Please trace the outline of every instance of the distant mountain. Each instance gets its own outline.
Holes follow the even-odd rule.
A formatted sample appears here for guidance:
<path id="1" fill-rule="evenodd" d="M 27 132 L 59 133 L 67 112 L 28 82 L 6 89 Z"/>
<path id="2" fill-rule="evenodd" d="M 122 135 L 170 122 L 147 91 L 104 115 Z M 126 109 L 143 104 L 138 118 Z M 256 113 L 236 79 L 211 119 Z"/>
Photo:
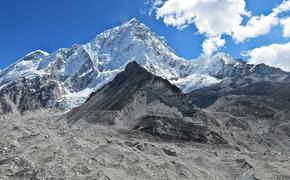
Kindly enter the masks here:
<path id="1" fill-rule="evenodd" d="M 119 26 L 101 33 L 88 43 L 74 45 L 70 48 L 62 48 L 50 54 L 40 50 L 30 53 L 0 72 L 0 92 L 4 93 L 9 88 L 24 78 L 31 82 L 34 79 L 46 79 L 48 76 L 58 89 L 52 93 L 54 97 L 47 97 L 52 100 L 49 106 L 64 110 L 68 110 L 81 104 L 87 99 L 90 94 L 112 80 L 119 72 L 123 71 L 127 64 L 132 61 L 137 61 L 140 65 L 153 74 L 168 80 L 173 84 L 182 89 L 183 93 L 188 93 L 200 88 L 216 84 L 229 77 L 248 75 L 252 73 L 251 69 L 255 67 L 239 60 L 235 60 L 228 55 L 223 53 L 218 53 L 212 56 L 202 56 L 194 60 L 186 60 L 176 55 L 172 49 L 168 46 L 163 38 L 159 37 L 143 24 L 138 22 L 135 18 Z M 2 96 L 2 104 L 11 109 L 22 110 L 18 103 L 9 98 Z M 34 88 L 27 84 L 28 90 L 34 92 Z M 26 95 L 21 93 L 16 95 L 16 99 Z M 29 99 L 32 101 L 39 101 L 39 99 Z M 45 86 L 45 82 L 39 82 Z M 274 69 L 273 68 L 266 66 L 270 69 Z"/>
<path id="2" fill-rule="evenodd" d="M 116 126 L 118 128 L 143 131 L 159 137 L 169 139 L 190 141 L 222 143 L 228 143 L 217 133 L 205 126 L 204 122 L 213 119 L 194 106 L 188 96 L 182 93 L 178 87 L 171 85 L 169 81 L 161 78 L 152 74 L 133 61 L 128 64 L 123 72 L 119 73 L 113 80 L 91 95 L 85 103 L 69 112 L 67 116 L 68 122 L 72 124 L 84 121 L 91 123 L 102 123 Z"/>
<path id="3" fill-rule="evenodd" d="M 232 139 L 237 145 L 241 145 L 248 150 L 253 151 L 259 150 L 264 148 L 268 148 L 272 151 L 277 150 L 281 151 L 282 149 L 289 152 L 290 123 L 289 119 L 290 115 L 290 82 L 289 73 L 284 72 L 279 69 L 271 68 L 262 64 L 253 67 L 248 75 L 230 77 L 223 80 L 219 83 L 214 85 L 198 89 L 188 94 L 191 98 L 193 103 L 216 118 L 219 123 L 220 121 L 221 126 L 215 129 L 224 132 L 222 136 L 228 139 Z"/>
<path id="4" fill-rule="evenodd" d="M 260 96 L 264 96 L 274 94 L 278 92 L 285 87 L 287 87 L 290 81 L 290 73 L 282 71 L 281 69 L 277 68 L 270 67 L 264 64 L 254 65 L 244 63 L 243 68 L 239 68 L 232 71 L 230 75 L 224 76 L 223 80 L 216 84 L 201 88 L 193 91 L 188 94 L 192 99 L 194 104 L 195 104 L 201 108 L 205 108 L 211 105 L 221 97 L 226 95 L 235 94 L 255 95 Z"/>

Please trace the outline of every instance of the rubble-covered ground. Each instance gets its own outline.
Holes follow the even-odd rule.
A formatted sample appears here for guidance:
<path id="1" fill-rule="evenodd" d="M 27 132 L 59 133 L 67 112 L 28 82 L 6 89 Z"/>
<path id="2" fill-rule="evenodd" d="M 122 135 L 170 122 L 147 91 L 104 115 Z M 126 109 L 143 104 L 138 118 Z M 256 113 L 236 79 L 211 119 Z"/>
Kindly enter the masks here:
<path id="1" fill-rule="evenodd" d="M 99 179 L 113 180 L 144 179 L 212 179 L 216 180 L 235 179 L 246 180 L 259 179 L 263 180 L 267 179 L 286 180 L 290 180 L 290 152 L 267 149 L 260 149 L 256 151 L 250 151 L 245 148 L 240 148 L 230 145 L 220 145 L 204 144 L 192 142 L 168 142 L 137 131 L 132 131 L 117 129 L 111 126 L 105 126 L 85 123 L 68 126 L 64 117 L 55 113 L 42 111 L 35 113 L 28 113 L 25 115 L 11 115 L 0 116 L 0 179 L 45 179 L 49 180 L 70 179 L 84 179 L 88 180 Z"/>

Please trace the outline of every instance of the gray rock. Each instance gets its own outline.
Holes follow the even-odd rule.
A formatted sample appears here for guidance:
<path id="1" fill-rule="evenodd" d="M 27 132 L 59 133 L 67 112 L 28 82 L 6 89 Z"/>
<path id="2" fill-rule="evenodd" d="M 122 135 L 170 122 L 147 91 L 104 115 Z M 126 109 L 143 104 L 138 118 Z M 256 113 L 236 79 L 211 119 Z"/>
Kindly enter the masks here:
<path id="1" fill-rule="evenodd" d="M 164 153 L 169 156 L 177 156 L 177 153 L 173 150 L 175 149 L 169 148 L 163 148 Z"/>

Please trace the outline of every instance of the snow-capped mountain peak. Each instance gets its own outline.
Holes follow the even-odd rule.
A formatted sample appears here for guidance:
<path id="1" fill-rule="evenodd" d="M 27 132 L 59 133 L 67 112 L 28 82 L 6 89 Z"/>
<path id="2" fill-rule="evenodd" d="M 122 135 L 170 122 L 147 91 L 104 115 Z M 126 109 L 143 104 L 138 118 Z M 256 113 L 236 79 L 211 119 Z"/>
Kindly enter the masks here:
<path id="1" fill-rule="evenodd" d="M 25 56 L 2 72 L 0 74 L 0 86 L 24 77 L 27 78 L 33 78 L 45 75 L 53 75 L 58 82 L 63 92 L 66 92 L 61 101 L 70 101 L 73 105 L 77 105 L 88 97 L 91 92 L 99 88 L 114 78 L 116 74 L 122 71 L 129 62 L 136 61 L 152 73 L 170 80 L 178 79 L 186 76 L 191 73 L 190 63 L 182 58 L 178 57 L 166 43 L 164 39 L 159 37 L 146 26 L 135 19 L 131 20 L 98 35 L 94 39 L 87 43 L 74 45 L 70 48 L 62 48 L 50 54 L 39 50 L 33 52 Z"/>
<path id="2" fill-rule="evenodd" d="M 234 59 L 235 58 L 232 58 L 229 54 L 221 52 L 219 52 L 213 55 L 214 60 L 215 59 L 219 59 L 219 60 L 224 62 L 224 64 L 233 64 L 231 65 L 239 63 L 239 61 Z"/>
<path id="3" fill-rule="evenodd" d="M 49 53 L 42 50 L 36 50 L 28 54 L 21 58 L 22 59 L 27 59 L 28 60 L 33 58 L 36 59 L 40 57 L 44 57 L 49 55 Z"/>
<path id="4" fill-rule="evenodd" d="M 127 22 L 127 23 L 132 24 L 140 24 L 140 22 L 135 18 L 133 18 L 128 21 Z"/>
<path id="5" fill-rule="evenodd" d="M 163 38 L 158 36 L 146 26 L 135 19 L 131 20 L 111 29 L 105 31 L 86 44 L 78 44 L 74 45 L 70 48 L 62 48 L 50 54 L 40 50 L 35 51 L 25 56 L 18 61 L 1 72 L 0 73 L 0 86 L 4 87 L 5 84 L 15 81 L 23 77 L 30 79 L 37 77 L 52 76 L 58 84 L 60 91 L 64 93 L 59 101 L 71 107 L 79 105 L 94 91 L 110 81 L 120 72 L 124 69 L 129 62 L 135 61 L 150 72 L 168 80 L 179 87 L 186 93 L 198 88 L 211 85 L 220 82 L 222 78 L 226 77 L 234 72 L 236 68 L 239 68 L 243 63 L 232 58 L 228 54 L 222 53 L 218 53 L 212 56 L 201 56 L 194 60 L 186 60 L 176 55 Z"/>
<path id="6" fill-rule="evenodd" d="M 4 85 L 3 84 L 11 82 L 16 80 L 22 77 L 28 77 L 41 75 L 42 72 L 38 71 L 37 69 L 40 62 L 44 59 L 49 56 L 49 53 L 45 52 L 41 50 L 36 50 L 26 55 L 21 58 L 15 63 L 6 68 L 2 71 L 0 71 L 0 86 Z"/>

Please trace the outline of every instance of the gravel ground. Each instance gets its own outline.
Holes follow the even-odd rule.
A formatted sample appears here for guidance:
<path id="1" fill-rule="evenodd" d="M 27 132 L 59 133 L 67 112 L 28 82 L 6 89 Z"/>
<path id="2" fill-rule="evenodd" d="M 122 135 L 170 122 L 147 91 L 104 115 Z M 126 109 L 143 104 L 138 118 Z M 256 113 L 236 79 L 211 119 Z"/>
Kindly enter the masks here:
<path id="1" fill-rule="evenodd" d="M 257 179 L 290 180 L 290 153 L 275 150 L 263 149 L 252 151 L 240 147 L 238 148 L 232 145 L 221 145 L 203 144 L 191 142 L 164 142 L 164 141 L 140 132 L 117 129 L 111 126 L 104 126 L 93 124 L 88 124 L 84 122 L 70 126 L 66 124 L 66 120 L 62 116 L 55 113 L 43 111 L 24 115 L 12 115 L 0 116 L 0 176 L 2 180 L 15 179 L 45 179 L 49 180 L 68 179 L 84 179 L 88 180 L 99 179 L 113 180 L 144 179 L 159 179 L 163 180 L 176 179 L 211 179 L 216 180 L 235 179 L 248 180 Z"/>

